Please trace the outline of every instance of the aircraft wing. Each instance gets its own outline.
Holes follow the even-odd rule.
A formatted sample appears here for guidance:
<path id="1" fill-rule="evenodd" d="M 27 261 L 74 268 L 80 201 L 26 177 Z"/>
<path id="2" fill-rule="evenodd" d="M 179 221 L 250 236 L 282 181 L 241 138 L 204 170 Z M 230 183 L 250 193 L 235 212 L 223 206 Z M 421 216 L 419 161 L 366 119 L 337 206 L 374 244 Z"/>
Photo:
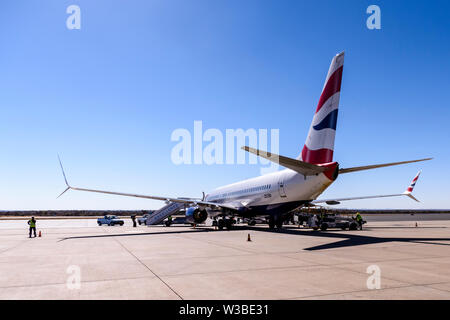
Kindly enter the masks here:
<path id="1" fill-rule="evenodd" d="M 90 192 L 100 193 L 105 194 L 125 196 L 155 200 L 159 200 L 169 202 L 184 203 L 190 205 L 197 205 L 207 207 L 214 209 L 221 208 L 232 210 L 236 210 L 239 208 L 231 204 L 226 204 L 204 201 L 199 199 L 189 198 L 176 198 L 159 196 L 147 195 L 128 193 L 109 191 L 104 190 L 90 189 L 85 188 L 73 187 L 68 183 L 61 161 L 59 160 L 64 179 L 67 187 L 58 197 L 62 196 L 66 191 L 71 190 Z"/>
<path id="2" fill-rule="evenodd" d="M 357 200 L 368 199 L 381 198 L 390 197 L 403 196 L 407 196 L 416 201 L 419 202 L 412 194 L 413 189 L 418 179 L 421 172 L 422 171 L 419 171 L 412 181 L 411 183 L 406 190 L 402 193 L 397 194 L 381 195 L 364 196 L 356 197 L 340 198 L 332 199 L 314 200 L 309 203 L 315 204 L 318 203 L 325 203 L 330 205 L 334 205 L 338 204 L 342 201 Z"/>

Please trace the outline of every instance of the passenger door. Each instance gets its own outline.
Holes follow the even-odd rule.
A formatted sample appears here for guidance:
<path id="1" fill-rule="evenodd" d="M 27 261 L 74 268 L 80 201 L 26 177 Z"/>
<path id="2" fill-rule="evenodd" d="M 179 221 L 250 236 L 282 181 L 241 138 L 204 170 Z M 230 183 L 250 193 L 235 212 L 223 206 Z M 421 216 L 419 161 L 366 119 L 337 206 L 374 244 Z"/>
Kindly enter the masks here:
<path id="1" fill-rule="evenodd" d="M 279 194 L 281 198 L 286 198 L 287 196 L 285 190 L 285 186 L 283 177 L 281 177 L 278 183 L 278 186 Z"/>

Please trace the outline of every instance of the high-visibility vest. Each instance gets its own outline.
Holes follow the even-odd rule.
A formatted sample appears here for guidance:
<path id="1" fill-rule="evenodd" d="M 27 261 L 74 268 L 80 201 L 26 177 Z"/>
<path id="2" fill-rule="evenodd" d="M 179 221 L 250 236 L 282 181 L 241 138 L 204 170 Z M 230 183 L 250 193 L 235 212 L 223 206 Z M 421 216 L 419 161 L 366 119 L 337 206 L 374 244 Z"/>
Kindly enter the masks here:
<path id="1" fill-rule="evenodd" d="M 29 223 L 30 227 L 36 227 L 35 221 L 31 220 L 29 220 Z"/>
<path id="2" fill-rule="evenodd" d="M 357 221 L 363 220 L 362 219 L 362 218 L 360 214 L 357 214 L 356 217 Z"/>

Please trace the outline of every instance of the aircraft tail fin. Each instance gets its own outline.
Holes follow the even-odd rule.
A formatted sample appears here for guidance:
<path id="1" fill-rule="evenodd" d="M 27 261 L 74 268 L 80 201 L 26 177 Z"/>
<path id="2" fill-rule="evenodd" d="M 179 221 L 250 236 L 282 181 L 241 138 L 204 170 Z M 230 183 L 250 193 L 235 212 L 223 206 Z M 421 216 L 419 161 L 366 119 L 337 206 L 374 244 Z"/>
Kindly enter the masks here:
<path id="1" fill-rule="evenodd" d="M 297 159 L 308 163 L 317 164 L 332 162 L 333 158 L 334 146 L 339 103 L 344 59 L 344 52 L 341 52 L 332 59 L 326 79 L 310 128 L 309 132 L 301 153 Z"/>

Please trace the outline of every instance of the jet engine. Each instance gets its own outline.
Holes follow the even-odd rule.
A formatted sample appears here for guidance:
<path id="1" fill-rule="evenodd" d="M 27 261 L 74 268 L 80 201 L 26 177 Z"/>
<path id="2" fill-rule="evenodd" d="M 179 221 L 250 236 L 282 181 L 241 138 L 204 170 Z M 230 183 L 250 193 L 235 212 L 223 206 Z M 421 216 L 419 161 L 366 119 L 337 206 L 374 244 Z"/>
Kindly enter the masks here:
<path id="1" fill-rule="evenodd" d="M 189 207 L 186 211 L 186 222 L 189 223 L 201 224 L 202 223 L 207 219 L 208 215 L 205 209 L 201 209 L 198 207 Z"/>

